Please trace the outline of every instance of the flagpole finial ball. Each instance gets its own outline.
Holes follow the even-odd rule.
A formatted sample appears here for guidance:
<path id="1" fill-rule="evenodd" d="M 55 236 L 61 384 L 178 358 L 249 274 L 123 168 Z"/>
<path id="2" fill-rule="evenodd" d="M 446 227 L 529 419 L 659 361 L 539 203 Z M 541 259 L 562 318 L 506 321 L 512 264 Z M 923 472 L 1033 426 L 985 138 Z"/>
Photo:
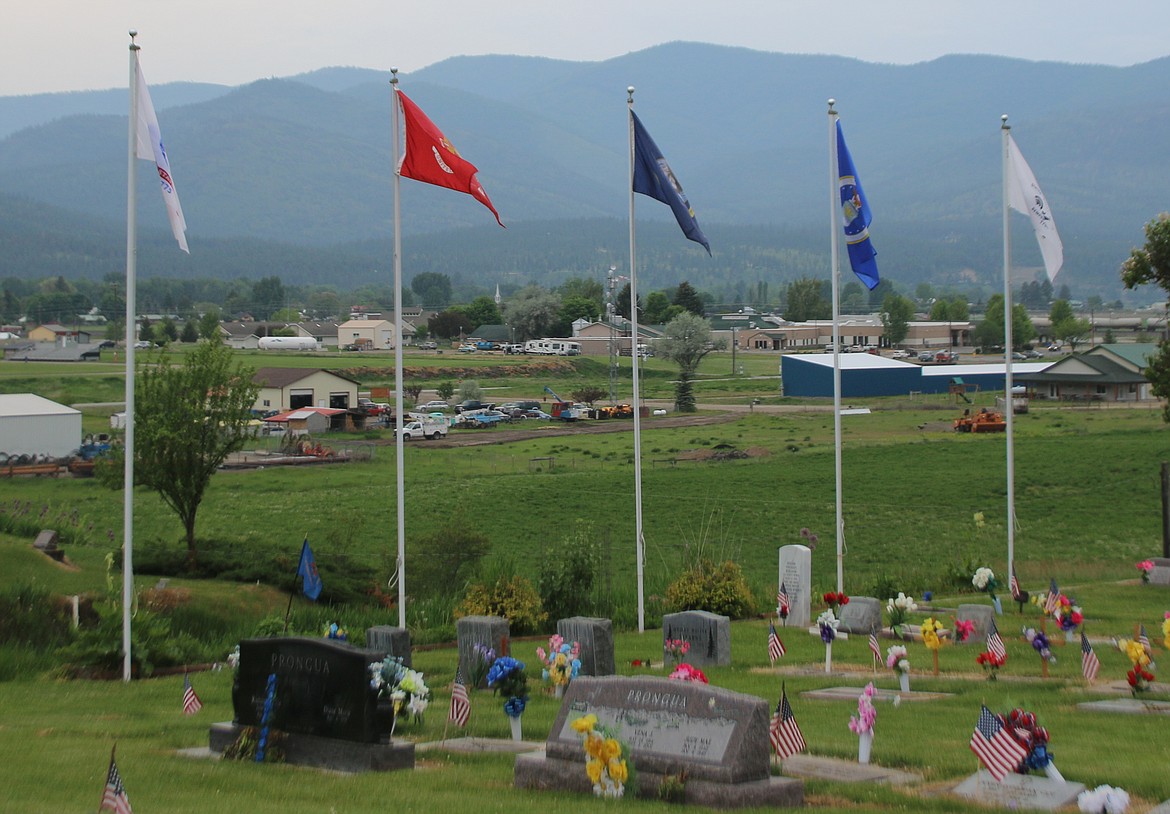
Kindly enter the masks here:
<path id="1" fill-rule="evenodd" d="M 829 98 L 827 101 L 828 106 L 830 110 L 831 111 L 836 102 L 835 98 Z"/>
<path id="2" fill-rule="evenodd" d="M 1006 123 L 1008 119 L 1008 115 L 1006 114 L 1002 114 L 1001 117 L 1001 122 Z"/>
<path id="3" fill-rule="evenodd" d="M 138 34 L 137 30 L 133 29 L 132 29 L 128 31 L 130 38 L 135 38 Z"/>

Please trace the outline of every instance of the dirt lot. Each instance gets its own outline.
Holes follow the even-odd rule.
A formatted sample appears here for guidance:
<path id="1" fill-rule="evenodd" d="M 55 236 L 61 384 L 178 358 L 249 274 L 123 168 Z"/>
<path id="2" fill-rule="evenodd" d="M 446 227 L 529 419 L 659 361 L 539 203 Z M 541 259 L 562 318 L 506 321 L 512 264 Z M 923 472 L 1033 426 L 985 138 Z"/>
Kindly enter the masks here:
<path id="1" fill-rule="evenodd" d="M 519 424 L 476 430 L 453 430 L 446 439 L 420 442 L 435 447 L 462 447 L 497 444 L 540 438 L 612 432 L 632 432 L 633 422 L 629 419 L 611 419 L 570 422 L 530 420 Z M 702 426 L 726 423 L 737 419 L 736 413 L 680 415 L 647 418 L 641 423 L 644 429 Z M 387 439 L 382 443 L 393 445 L 393 439 Z M 533 426 L 524 426 L 527 422 Z"/>

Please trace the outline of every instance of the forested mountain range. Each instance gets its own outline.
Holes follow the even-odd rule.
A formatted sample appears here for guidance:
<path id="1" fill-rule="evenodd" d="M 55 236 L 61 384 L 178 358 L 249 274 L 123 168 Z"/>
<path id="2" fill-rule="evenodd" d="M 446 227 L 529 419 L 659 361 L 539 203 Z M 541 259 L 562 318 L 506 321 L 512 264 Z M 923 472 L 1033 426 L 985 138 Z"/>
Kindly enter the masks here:
<path id="1" fill-rule="evenodd" d="M 1165 208 L 1170 171 L 1170 58 L 1123 68 L 958 55 L 903 67 L 835 57 L 788 55 L 692 43 L 673 43 L 590 64 L 513 56 L 459 57 L 401 77 L 401 86 L 480 170 L 480 178 L 508 227 L 503 231 L 473 198 L 409 181 L 402 182 L 404 272 L 441 271 L 455 279 L 505 285 L 600 273 L 628 266 L 626 85 L 634 84 L 635 108 L 678 174 L 712 244 L 713 258 L 680 236 L 665 206 L 638 196 L 639 277 L 652 287 L 688 280 L 722 298 L 728 285 L 828 274 L 827 98 L 836 97 L 844 131 L 875 216 L 872 231 L 883 275 L 905 287 L 921 281 L 994 290 L 1001 272 L 1000 114 L 1009 113 L 1014 136 L 1050 200 L 1067 251 L 1063 282 L 1079 297 L 1119 292 L 1117 266 L 1142 238 L 1141 226 Z M 190 257 L 177 252 L 169 236 L 153 173 L 140 171 L 141 274 L 247 277 L 279 275 L 290 282 L 374 282 L 391 269 L 391 95 L 388 71 L 328 67 L 312 73 L 231 88 L 187 83 L 152 88 L 189 228 Z M 95 276 L 124 269 L 126 91 L 0 97 L 0 277 Z M 1026 219 L 1013 218 L 1014 257 L 1023 283 L 1040 263 Z"/>

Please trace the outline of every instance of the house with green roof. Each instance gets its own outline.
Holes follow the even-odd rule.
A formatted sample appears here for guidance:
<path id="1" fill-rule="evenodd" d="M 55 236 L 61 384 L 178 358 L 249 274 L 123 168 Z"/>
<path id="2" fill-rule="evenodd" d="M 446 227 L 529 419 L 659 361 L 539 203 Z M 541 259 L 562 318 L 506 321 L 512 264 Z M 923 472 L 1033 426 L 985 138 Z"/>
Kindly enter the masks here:
<path id="1" fill-rule="evenodd" d="M 1096 346 L 1083 353 L 1070 355 L 1039 372 L 1016 374 L 1014 380 L 1032 390 L 1035 398 L 1068 401 L 1127 402 L 1147 400 L 1153 398 L 1145 372 L 1150 355 L 1157 352 L 1157 345 L 1150 343 L 1113 343 Z"/>

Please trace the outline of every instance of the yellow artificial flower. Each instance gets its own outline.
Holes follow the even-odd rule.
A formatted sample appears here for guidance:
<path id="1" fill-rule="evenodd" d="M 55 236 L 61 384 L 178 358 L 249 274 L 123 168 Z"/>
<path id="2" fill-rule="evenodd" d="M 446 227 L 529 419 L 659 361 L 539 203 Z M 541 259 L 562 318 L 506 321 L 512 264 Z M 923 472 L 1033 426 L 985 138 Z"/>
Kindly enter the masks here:
<path id="1" fill-rule="evenodd" d="M 602 759 L 608 762 L 620 756 L 621 752 L 621 745 L 615 738 L 607 738 L 604 742 L 600 755 Z"/>
<path id="2" fill-rule="evenodd" d="M 1168 649 L 1170 649 L 1170 614 L 1168 614 L 1163 622 L 1162 629 L 1164 636 L 1164 646 Z"/>
<path id="3" fill-rule="evenodd" d="M 596 714 L 589 714 L 576 719 L 571 722 L 571 728 L 580 734 L 588 734 L 593 730 L 598 720 Z"/>
<path id="4" fill-rule="evenodd" d="M 937 650 L 941 648 L 942 642 L 937 632 L 943 629 L 942 623 L 933 617 L 930 617 L 922 623 L 920 630 L 922 635 L 925 646 L 930 650 Z"/>
<path id="5" fill-rule="evenodd" d="M 604 769 L 604 765 L 601 760 L 595 759 L 590 759 L 586 765 L 586 771 L 590 781 L 594 784 L 599 783 L 601 775 Z"/>
<path id="6" fill-rule="evenodd" d="M 628 769 L 625 760 L 611 759 L 607 765 L 607 771 L 610 777 L 615 783 L 624 784 L 628 778 Z"/>
<path id="7" fill-rule="evenodd" d="M 1119 641 L 1118 646 L 1127 656 L 1135 667 L 1144 667 L 1150 663 L 1150 659 L 1141 643 L 1133 640 L 1125 639 Z"/>
<path id="8" fill-rule="evenodd" d="M 587 756 L 594 758 L 598 758 L 602 757 L 603 740 L 600 735 L 594 732 L 590 732 L 586 738 L 584 746 Z"/>

